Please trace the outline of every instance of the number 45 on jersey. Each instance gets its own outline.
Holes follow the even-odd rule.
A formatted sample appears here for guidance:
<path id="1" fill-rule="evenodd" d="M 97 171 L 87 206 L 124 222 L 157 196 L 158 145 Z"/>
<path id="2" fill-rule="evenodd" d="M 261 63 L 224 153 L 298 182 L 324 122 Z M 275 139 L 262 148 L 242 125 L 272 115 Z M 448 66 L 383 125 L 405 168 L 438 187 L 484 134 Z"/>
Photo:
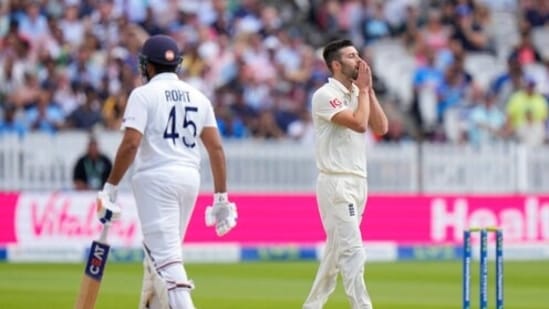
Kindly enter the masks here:
<path id="1" fill-rule="evenodd" d="M 192 138 L 188 138 L 183 135 L 181 139 L 185 147 L 194 148 L 196 145 L 196 139 L 197 129 L 196 125 L 189 115 L 190 113 L 194 113 L 198 112 L 198 108 L 196 107 L 185 106 L 184 109 L 183 122 L 182 126 L 183 130 L 186 130 L 190 131 Z M 175 106 L 173 106 L 170 111 L 169 116 L 163 137 L 166 139 L 171 139 L 173 144 L 176 145 L 176 140 L 180 138 L 180 135 L 177 129 L 177 115 Z"/>

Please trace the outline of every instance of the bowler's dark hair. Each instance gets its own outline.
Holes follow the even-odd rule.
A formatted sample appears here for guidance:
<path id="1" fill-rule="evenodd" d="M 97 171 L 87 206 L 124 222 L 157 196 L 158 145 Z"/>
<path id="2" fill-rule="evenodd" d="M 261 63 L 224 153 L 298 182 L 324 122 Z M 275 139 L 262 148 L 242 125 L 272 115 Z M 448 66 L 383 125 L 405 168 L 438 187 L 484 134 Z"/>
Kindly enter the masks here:
<path id="1" fill-rule="evenodd" d="M 331 66 L 331 62 L 335 60 L 339 60 L 341 55 L 340 55 L 339 51 L 343 48 L 351 46 L 355 46 L 351 43 L 353 42 L 347 39 L 342 39 L 340 40 L 336 40 L 329 43 L 324 47 L 323 52 L 323 58 L 326 64 L 330 71 L 332 70 Z"/>

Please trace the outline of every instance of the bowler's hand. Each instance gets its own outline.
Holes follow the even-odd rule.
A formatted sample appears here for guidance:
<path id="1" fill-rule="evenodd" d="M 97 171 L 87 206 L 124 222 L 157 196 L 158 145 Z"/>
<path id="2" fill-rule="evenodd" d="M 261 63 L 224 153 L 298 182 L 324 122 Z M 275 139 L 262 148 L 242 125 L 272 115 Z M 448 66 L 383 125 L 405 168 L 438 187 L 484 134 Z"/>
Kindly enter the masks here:
<path id="1" fill-rule="evenodd" d="M 233 228 L 237 225 L 237 209 L 235 203 L 229 202 L 227 193 L 216 193 L 214 196 L 214 201 L 213 206 L 206 207 L 205 216 L 205 222 L 207 226 L 211 226 L 215 225 L 217 235 L 222 236 L 229 232 Z"/>
<path id="2" fill-rule="evenodd" d="M 361 59 L 358 65 L 358 73 L 357 77 L 355 81 L 356 86 L 361 90 L 368 90 L 371 88 L 372 84 L 372 76 L 370 67 L 367 63 L 366 61 L 362 60 Z"/>

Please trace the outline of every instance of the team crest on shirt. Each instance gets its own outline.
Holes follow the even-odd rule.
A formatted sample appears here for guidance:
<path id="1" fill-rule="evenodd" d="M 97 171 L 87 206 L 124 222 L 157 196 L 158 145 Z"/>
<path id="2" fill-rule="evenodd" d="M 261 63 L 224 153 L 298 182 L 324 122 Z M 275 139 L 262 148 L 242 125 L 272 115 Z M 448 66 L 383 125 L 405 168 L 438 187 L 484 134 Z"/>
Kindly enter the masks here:
<path id="1" fill-rule="evenodd" d="M 338 108 L 342 106 L 344 104 L 337 98 L 335 98 L 329 101 L 330 105 L 334 108 Z"/>

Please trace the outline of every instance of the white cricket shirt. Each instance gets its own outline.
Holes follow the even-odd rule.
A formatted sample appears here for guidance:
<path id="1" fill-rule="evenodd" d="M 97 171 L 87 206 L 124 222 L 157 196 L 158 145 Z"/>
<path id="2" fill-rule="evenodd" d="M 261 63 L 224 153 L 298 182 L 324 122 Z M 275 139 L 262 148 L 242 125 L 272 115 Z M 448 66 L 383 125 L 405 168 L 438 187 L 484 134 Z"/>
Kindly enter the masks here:
<path id="1" fill-rule="evenodd" d="M 155 76 L 146 84 L 136 88 L 130 94 L 125 111 L 122 125 L 122 129 L 133 128 L 144 134 L 135 162 L 135 171 L 137 172 L 153 168 L 172 166 L 181 166 L 199 168 L 200 162 L 199 137 L 204 127 L 217 127 L 212 105 L 209 99 L 197 89 L 185 82 L 180 80 L 175 73 L 162 73 Z"/>
<path id="2" fill-rule="evenodd" d="M 346 127 L 335 124 L 331 120 L 334 115 L 346 109 L 356 110 L 358 103 L 358 89 L 354 84 L 351 92 L 345 86 L 335 79 L 329 78 L 328 82 L 314 92 L 312 99 L 312 117 L 315 133 L 315 142 L 316 164 L 320 172 L 330 174 L 350 174 L 365 177 L 367 176 L 366 165 L 366 138 L 365 134 L 356 132 Z"/>

